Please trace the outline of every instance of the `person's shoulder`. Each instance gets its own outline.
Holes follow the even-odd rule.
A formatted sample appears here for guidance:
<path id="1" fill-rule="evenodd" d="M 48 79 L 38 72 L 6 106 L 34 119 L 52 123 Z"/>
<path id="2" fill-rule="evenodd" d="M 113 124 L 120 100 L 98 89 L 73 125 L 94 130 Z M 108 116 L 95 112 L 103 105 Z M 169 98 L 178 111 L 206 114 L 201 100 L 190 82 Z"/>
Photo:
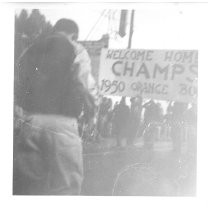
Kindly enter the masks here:
<path id="1" fill-rule="evenodd" d="M 54 49 L 62 49 L 73 48 L 73 46 L 68 40 L 68 39 L 63 36 L 62 36 L 55 34 L 51 34 L 49 35 L 44 37 L 40 37 L 35 40 L 34 41 L 32 45 L 28 48 L 27 53 L 29 54 L 33 54 L 39 52 L 41 53 L 42 51 L 46 53 Z"/>
<path id="2" fill-rule="evenodd" d="M 53 53 L 55 55 L 60 56 L 58 57 L 72 58 L 73 61 L 76 56 L 75 49 L 75 48 L 71 42 L 64 36 L 55 34 L 51 34 L 53 35 L 48 36 L 43 44 L 45 47 L 46 53 Z"/>
<path id="3" fill-rule="evenodd" d="M 88 51 L 87 50 L 81 43 L 77 42 L 73 42 L 73 44 L 77 52 L 77 54 L 81 54 L 86 57 L 89 57 Z"/>
<path id="4" fill-rule="evenodd" d="M 77 48 L 82 50 L 86 50 L 86 49 L 81 43 L 77 42 L 75 42 L 77 46 Z"/>
<path id="5" fill-rule="evenodd" d="M 51 41 L 58 42 L 63 42 L 67 43 L 68 41 L 68 40 L 64 35 L 56 34 L 51 34 L 48 36 L 44 39 L 42 39 L 48 42 L 53 42 Z"/>
<path id="6" fill-rule="evenodd" d="M 74 48 L 73 44 L 64 36 L 57 34 L 53 34 L 51 35 L 46 38 L 46 42 L 49 46 L 52 45 L 58 47 L 60 46 L 64 48 Z"/>

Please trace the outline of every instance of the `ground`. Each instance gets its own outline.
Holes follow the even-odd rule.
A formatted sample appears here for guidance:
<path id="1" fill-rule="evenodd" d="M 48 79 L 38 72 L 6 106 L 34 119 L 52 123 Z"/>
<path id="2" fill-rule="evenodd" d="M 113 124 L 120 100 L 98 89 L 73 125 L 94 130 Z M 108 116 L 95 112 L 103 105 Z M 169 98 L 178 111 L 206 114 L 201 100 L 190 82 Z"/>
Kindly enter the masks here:
<path id="1" fill-rule="evenodd" d="M 173 152 L 173 145 L 171 141 L 156 141 L 152 149 L 145 149 L 142 139 L 138 139 L 133 146 L 126 147 L 125 143 L 122 148 L 115 147 L 115 139 L 102 139 L 93 143 L 84 143 L 84 178 L 81 195 L 123 195 L 162 196 L 194 196 L 196 189 L 196 163 L 195 158 L 188 155 L 185 144 L 183 143 L 182 154 L 178 155 Z"/>

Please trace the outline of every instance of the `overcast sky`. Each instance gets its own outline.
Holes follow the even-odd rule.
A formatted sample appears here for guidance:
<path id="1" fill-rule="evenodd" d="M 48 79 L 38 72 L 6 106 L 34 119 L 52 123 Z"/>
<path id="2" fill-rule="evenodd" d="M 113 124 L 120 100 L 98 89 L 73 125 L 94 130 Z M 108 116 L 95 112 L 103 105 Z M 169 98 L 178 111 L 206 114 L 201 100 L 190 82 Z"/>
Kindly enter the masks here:
<path id="1" fill-rule="evenodd" d="M 119 3 L 111 7 L 106 4 L 100 4 L 100 6 L 95 6 L 91 4 L 68 4 L 64 6 L 49 6 L 44 8 L 40 8 L 41 12 L 45 15 L 47 20 L 49 20 L 53 25 L 59 18 L 69 18 L 74 20 L 78 23 L 80 30 L 79 40 L 83 40 L 87 39 L 92 40 L 100 39 L 102 35 L 108 32 L 111 36 L 110 45 L 111 48 L 126 48 L 128 43 L 129 23 L 129 15 L 128 18 L 127 37 L 121 38 L 116 33 L 119 27 L 120 8 L 129 9 L 135 8 L 134 27 L 134 31 L 132 43 L 132 48 L 151 49 L 197 49 L 199 44 L 199 39 L 202 25 L 205 21 L 205 4 L 141 4 L 133 5 L 136 7 L 127 7 Z M 88 35 L 95 24 L 97 25 L 89 36 Z M 103 14 L 100 19 L 101 14 Z"/>

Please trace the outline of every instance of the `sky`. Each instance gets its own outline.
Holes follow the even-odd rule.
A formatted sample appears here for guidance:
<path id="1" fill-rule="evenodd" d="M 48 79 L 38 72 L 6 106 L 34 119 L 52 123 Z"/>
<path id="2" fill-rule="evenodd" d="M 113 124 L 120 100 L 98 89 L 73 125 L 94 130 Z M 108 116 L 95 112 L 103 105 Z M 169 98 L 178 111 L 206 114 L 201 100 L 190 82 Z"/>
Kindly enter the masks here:
<path id="1" fill-rule="evenodd" d="M 205 22 L 205 16 L 203 15 L 205 12 L 205 4 L 180 4 L 176 3 L 166 4 L 137 4 L 133 7 L 129 7 L 119 3 L 113 6 L 102 3 L 98 6 L 90 4 L 67 4 L 64 6 L 41 7 L 40 10 L 53 25 L 59 18 L 69 18 L 74 20 L 78 23 L 80 30 L 79 40 L 95 40 L 100 39 L 102 35 L 108 32 L 111 36 L 110 43 L 110 48 L 126 48 L 128 44 L 129 25 L 130 17 L 128 14 L 127 27 L 127 35 L 122 39 L 117 33 L 119 26 L 120 9 L 128 9 L 130 11 L 135 7 L 134 25 L 134 30 L 132 42 L 132 48 L 141 49 L 198 49 L 197 37 L 200 30 L 199 27 L 202 27 L 201 21 Z M 88 37 L 88 35 L 93 27 L 95 28 Z"/>

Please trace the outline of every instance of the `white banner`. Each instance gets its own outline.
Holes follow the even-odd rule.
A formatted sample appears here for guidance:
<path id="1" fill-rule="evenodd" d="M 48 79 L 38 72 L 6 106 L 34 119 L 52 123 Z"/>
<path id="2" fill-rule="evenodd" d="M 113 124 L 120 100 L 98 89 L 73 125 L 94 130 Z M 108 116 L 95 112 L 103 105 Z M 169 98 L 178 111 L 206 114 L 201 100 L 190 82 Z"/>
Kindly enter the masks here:
<path id="1" fill-rule="evenodd" d="M 143 97 L 164 100 L 168 100 L 186 102 L 196 102 L 197 98 L 197 85 L 198 63 L 198 50 L 144 50 L 122 49 L 102 49 L 100 63 L 99 81 L 101 94 L 108 95 L 129 96 L 131 97 L 139 95 Z"/>

